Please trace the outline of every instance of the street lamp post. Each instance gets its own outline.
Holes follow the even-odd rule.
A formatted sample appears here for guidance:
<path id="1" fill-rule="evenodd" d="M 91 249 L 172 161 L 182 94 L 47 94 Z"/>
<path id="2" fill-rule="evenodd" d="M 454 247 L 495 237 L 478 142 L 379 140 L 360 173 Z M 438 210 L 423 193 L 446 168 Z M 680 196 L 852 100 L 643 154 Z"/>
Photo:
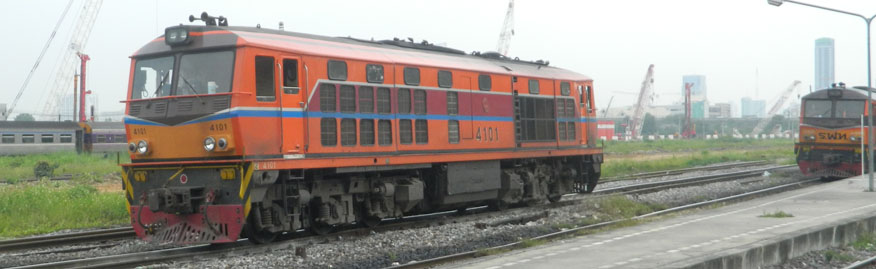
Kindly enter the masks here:
<path id="1" fill-rule="evenodd" d="M 871 69 L 870 26 L 876 15 L 869 17 L 869 18 L 859 14 L 831 8 L 790 0 L 767 0 L 770 5 L 781 6 L 783 2 L 787 2 L 835 12 L 855 16 L 864 20 L 866 24 L 867 38 L 867 89 L 868 100 L 867 104 L 868 108 L 873 108 L 869 105 L 872 100 L 872 74 Z M 874 111 L 868 109 L 869 113 L 868 122 L 868 143 L 869 147 L 867 150 L 870 157 L 867 165 L 870 169 L 868 174 L 869 182 L 869 191 L 874 192 L 874 175 L 873 171 L 874 165 L 873 151 L 874 141 L 873 123 L 874 119 Z"/>

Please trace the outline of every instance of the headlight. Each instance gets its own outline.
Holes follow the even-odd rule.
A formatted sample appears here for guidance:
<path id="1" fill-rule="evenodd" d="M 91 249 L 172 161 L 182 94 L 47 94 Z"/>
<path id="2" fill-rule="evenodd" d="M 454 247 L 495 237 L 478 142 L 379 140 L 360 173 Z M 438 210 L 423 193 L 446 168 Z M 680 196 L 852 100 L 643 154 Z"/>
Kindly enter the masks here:
<path id="1" fill-rule="evenodd" d="M 128 148 L 129 152 L 134 153 L 136 152 L 138 147 L 137 146 L 134 142 L 128 144 Z"/>
<path id="2" fill-rule="evenodd" d="M 810 136 L 804 136 L 804 139 L 809 140 L 814 140 L 817 138 L 813 135 L 808 135 Z"/>
<path id="3" fill-rule="evenodd" d="M 184 27 L 175 27 L 165 28 L 165 40 L 166 44 L 170 45 L 170 46 L 183 45 L 190 43 L 191 39 L 189 37 L 188 29 Z"/>
<path id="4" fill-rule="evenodd" d="M 206 151 L 210 152 L 214 150 L 216 145 L 216 143 L 215 139 L 211 137 L 207 137 L 204 141 L 204 142 L 203 146 Z"/>
<path id="5" fill-rule="evenodd" d="M 227 145 L 227 140 L 224 138 L 219 138 L 217 144 L 220 150 L 222 150 L 226 149 Z"/>
<path id="6" fill-rule="evenodd" d="M 142 140 L 138 142 L 137 147 L 137 153 L 142 154 L 146 154 L 148 151 L 148 145 L 146 141 Z"/>

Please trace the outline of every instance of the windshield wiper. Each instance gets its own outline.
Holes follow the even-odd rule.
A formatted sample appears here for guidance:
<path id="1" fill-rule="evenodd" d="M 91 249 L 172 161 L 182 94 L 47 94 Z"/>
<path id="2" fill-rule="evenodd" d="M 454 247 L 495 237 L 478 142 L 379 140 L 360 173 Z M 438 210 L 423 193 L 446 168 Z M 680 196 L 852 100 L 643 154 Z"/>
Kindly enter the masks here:
<path id="1" fill-rule="evenodd" d="M 167 79 L 167 75 L 169 75 L 169 70 L 162 73 L 162 78 L 160 82 L 157 86 L 153 94 L 153 98 L 158 97 L 158 92 L 160 88 L 164 85 Z"/>
<path id="2" fill-rule="evenodd" d="M 200 95 L 197 91 L 193 86 L 192 84 L 188 82 L 182 74 L 179 76 L 184 82 L 191 90 L 194 94 L 195 92 L 195 97 L 203 104 L 205 104 L 205 102 L 201 99 L 199 95 Z"/>

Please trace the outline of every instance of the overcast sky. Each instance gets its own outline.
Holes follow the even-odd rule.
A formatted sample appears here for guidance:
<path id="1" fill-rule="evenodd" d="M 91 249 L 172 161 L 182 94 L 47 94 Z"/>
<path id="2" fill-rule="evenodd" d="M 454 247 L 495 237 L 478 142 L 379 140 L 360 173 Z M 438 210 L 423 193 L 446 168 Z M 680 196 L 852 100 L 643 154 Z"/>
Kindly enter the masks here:
<path id="1" fill-rule="evenodd" d="M 688 74 L 706 75 L 709 102 L 738 102 L 741 97 L 754 95 L 758 87 L 760 98 L 772 100 L 794 80 L 802 80 L 801 93 L 808 92 L 814 76 L 814 40 L 821 37 L 834 37 L 836 44 L 836 79 L 851 85 L 866 85 L 866 35 L 863 19 L 788 3 L 780 7 L 769 6 L 766 0 L 645 0 L 605 1 L 515 0 L 515 35 L 511 41 L 509 56 L 524 59 L 546 59 L 553 65 L 588 75 L 594 79 L 598 107 L 603 108 L 614 95 L 613 107 L 632 104 L 636 96 L 617 92 L 637 92 L 649 64 L 655 64 L 655 82 L 659 105 L 678 102 L 682 76 Z M 105 0 L 84 52 L 91 56 L 88 68 L 88 88 L 98 94 L 100 111 L 121 111 L 128 81 L 129 56 L 144 44 L 162 34 L 165 27 L 186 23 L 188 15 L 202 12 L 229 17 L 230 25 L 275 28 L 283 20 L 287 30 L 321 35 L 384 39 L 396 37 L 422 39 L 470 52 L 495 50 L 508 0 L 465 1 L 461 0 L 422 1 L 409 0 L 335 1 L 330 0 L 310 1 L 153 1 Z M 5 85 L 0 92 L 0 103 L 11 103 L 66 5 L 67 0 L 30 0 L 26 1 L 5 1 L 0 17 L 6 39 L 2 46 L 0 79 Z M 76 0 L 53 44 L 15 111 L 40 113 L 51 76 L 69 39 L 83 0 Z M 876 13 L 876 1 L 850 0 L 801 0 L 871 16 Z"/>

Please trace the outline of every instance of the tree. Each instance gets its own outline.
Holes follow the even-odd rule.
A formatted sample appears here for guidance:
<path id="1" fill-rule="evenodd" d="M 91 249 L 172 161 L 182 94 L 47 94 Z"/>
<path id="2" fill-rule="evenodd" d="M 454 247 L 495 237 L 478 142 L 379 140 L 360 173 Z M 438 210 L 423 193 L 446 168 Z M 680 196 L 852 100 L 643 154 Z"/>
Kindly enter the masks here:
<path id="1" fill-rule="evenodd" d="M 641 133 L 643 135 L 655 135 L 657 132 L 656 118 L 652 115 L 650 113 L 646 113 L 645 117 L 644 118 Z"/>
<path id="2" fill-rule="evenodd" d="M 16 116 L 14 120 L 17 121 L 35 121 L 35 119 L 31 114 L 25 113 L 21 113 Z"/>

